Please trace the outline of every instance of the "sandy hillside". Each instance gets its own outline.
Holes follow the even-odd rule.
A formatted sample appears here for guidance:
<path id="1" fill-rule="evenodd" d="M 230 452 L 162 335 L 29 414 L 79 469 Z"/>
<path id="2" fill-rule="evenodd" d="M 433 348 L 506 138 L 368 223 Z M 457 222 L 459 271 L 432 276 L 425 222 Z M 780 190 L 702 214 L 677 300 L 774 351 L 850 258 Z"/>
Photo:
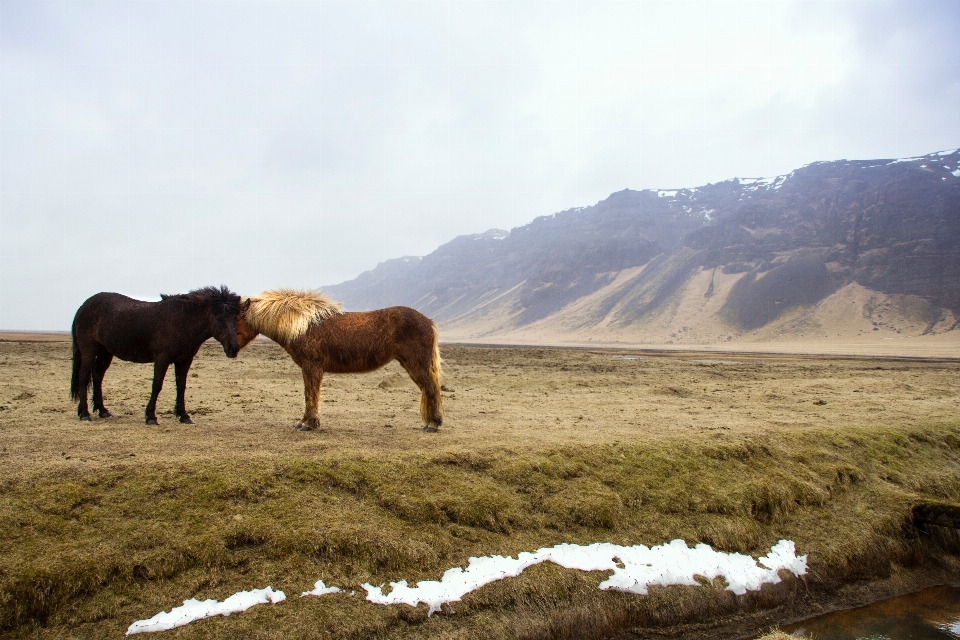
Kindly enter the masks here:
<path id="1" fill-rule="evenodd" d="M 956 328 L 957 319 L 950 313 L 931 309 L 929 304 L 917 297 L 881 294 L 856 284 L 847 285 L 813 307 L 787 310 L 775 321 L 757 330 L 741 331 L 724 322 L 720 311 L 730 290 L 742 274 L 723 274 L 721 270 L 703 270 L 687 282 L 677 294 L 656 313 L 632 322 L 622 321 L 623 301 L 610 305 L 609 311 L 597 322 L 593 314 L 606 298 L 621 299 L 623 290 L 643 271 L 638 268 L 619 273 L 607 287 L 566 307 L 558 313 L 526 326 L 515 328 L 511 326 L 516 301 L 506 294 L 488 302 L 481 313 L 442 325 L 442 338 L 448 342 L 582 346 L 618 346 L 790 353 L 954 357 L 960 356 L 960 329 Z"/>

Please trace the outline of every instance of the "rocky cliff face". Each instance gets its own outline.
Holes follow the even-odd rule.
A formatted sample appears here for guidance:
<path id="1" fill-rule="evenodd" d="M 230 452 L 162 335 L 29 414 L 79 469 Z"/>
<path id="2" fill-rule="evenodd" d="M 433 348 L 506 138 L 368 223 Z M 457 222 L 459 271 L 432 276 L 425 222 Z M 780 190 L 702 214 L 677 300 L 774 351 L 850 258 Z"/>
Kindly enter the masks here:
<path id="1" fill-rule="evenodd" d="M 823 325 L 854 321 L 859 333 L 884 326 L 880 310 L 915 333 L 953 330 L 960 315 L 960 150 L 909 159 L 820 162 L 774 178 L 730 180 L 691 189 L 617 192 L 595 205 L 546 216 L 509 232 L 498 230 L 456 238 L 429 255 L 390 260 L 348 282 L 324 289 L 354 310 L 401 304 L 419 308 L 455 337 L 526 336 L 538 331 L 560 336 L 597 336 L 686 341 L 715 341 L 799 323 L 793 330 L 833 332 L 837 327 Z M 839 297 L 852 298 L 846 313 L 826 313 Z M 817 311 L 820 320 L 803 319 L 803 313 Z"/>

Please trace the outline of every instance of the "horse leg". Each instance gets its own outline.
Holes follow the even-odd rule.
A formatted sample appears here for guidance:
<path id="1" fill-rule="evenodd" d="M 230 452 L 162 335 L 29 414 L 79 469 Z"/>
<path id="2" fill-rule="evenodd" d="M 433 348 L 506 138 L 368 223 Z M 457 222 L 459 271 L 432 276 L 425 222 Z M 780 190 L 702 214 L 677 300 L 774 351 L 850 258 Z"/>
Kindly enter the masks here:
<path id="1" fill-rule="evenodd" d="M 318 409 L 323 373 L 322 368 L 311 362 L 304 362 L 301 368 L 304 382 L 305 407 L 304 418 L 294 427 L 298 431 L 310 431 L 316 429 L 319 425 Z"/>
<path id="2" fill-rule="evenodd" d="M 113 416 L 105 407 L 103 402 L 102 387 L 102 382 L 106 371 L 112 362 L 113 356 L 107 349 L 101 346 L 97 354 L 93 374 L 93 407 L 98 413 L 100 418 L 109 418 Z"/>
<path id="3" fill-rule="evenodd" d="M 186 424 L 194 424 L 194 422 L 186 411 L 185 406 L 185 392 L 187 380 L 187 374 L 192 363 L 192 359 L 186 361 L 174 363 L 175 369 L 176 387 L 177 395 L 175 409 L 175 413 L 181 423 Z"/>
<path id="4" fill-rule="evenodd" d="M 77 412 L 81 421 L 92 421 L 89 411 L 88 404 L 89 389 L 96 362 L 96 352 L 93 352 L 89 349 L 82 349 L 80 357 L 79 380 L 78 386 L 79 396 L 79 402 Z"/>
<path id="5" fill-rule="evenodd" d="M 430 361 L 424 362 L 418 359 L 412 362 L 408 361 L 400 361 L 400 363 L 421 390 L 420 414 L 424 422 L 423 431 L 432 433 L 437 432 L 443 421 L 439 376 L 433 374 Z"/>
<path id="6" fill-rule="evenodd" d="M 159 425 L 156 415 L 156 405 L 158 396 L 162 389 L 164 378 L 170 362 L 162 358 L 155 361 L 154 366 L 154 374 L 151 397 L 146 407 L 145 416 L 147 425 Z"/>

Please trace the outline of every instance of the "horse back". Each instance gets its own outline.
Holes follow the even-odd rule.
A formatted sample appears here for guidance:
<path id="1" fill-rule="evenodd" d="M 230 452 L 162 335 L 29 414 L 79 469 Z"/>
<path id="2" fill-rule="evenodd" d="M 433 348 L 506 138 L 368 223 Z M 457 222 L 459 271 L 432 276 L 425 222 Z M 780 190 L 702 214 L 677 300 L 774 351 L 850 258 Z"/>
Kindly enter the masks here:
<path id="1" fill-rule="evenodd" d="M 178 327 L 177 318 L 170 317 L 169 311 L 162 302 L 148 302 L 136 300 L 121 294 L 104 292 L 92 296 L 79 308 L 74 321 L 74 330 L 79 342 L 90 339 L 103 346 L 113 355 L 123 360 L 142 363 L 153 362 L 159 353 L 163 353 L 175 360 L 191 355 L 188 351 L 196 351 L 202 343 L 183 345 L 183 326 Z"/>
<path id="2" fill-rule="evenodd" d="M 304 356 L 319 363 L 324 370 L 331 373 L 357 373 L 375 370 L 395 359 L 402 361 L 413 354 L 432 350 L 434 339 L 434 323 L 428 318 L 410 307 L 391 307 L 372 311 L 360 312 L 348 312 L 331 317 L 310 328 L 303 338 Z"/>

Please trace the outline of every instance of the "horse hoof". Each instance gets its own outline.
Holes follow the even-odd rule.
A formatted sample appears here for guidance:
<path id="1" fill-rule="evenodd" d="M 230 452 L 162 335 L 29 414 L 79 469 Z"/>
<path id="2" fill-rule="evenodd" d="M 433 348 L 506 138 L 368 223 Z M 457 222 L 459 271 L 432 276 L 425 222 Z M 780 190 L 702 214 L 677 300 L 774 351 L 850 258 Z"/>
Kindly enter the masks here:
<path id="1" fill-rule="evenodd" d="M 191 418 L 191 417 L 187 415 L 184 415 L 179 417 L 179 422 L 183 424 L 195 424 L 195 423 Z"/>
<path id="2" fill-rule="evenodd" d="M 422 430 L 427 433 L 434 433 L 438 432 L 438 428 L 430 425 L 429 425 L 422 427 Z"/>
<path id="3" fill-rule="evenodd" d="M 102 419 L 111 418 L 114 416 L 109 411 L 105 410 L 101 410 L 99 413 L 99 417 Z"/>
<path id="4" fill-rule="evenodd" d="M 92 420 L 91 416 L 89 415 L 84 415 L 79 417 L 79 419 L 82 421 L 91 422 Z"/>
<path id="5" fill-rule="evenodd" d="M 299 432 L 306 432 L 313 431 L 313 428 L 308 426 L 302 425 L 298 425 L 294 428 Z"/>
<path id="6" fill-rule="evenodd" d="M 159 425 L 157 418 L 147 418 L 146 421 L 146 425 L 155 425 L 153 426 Z"/>

